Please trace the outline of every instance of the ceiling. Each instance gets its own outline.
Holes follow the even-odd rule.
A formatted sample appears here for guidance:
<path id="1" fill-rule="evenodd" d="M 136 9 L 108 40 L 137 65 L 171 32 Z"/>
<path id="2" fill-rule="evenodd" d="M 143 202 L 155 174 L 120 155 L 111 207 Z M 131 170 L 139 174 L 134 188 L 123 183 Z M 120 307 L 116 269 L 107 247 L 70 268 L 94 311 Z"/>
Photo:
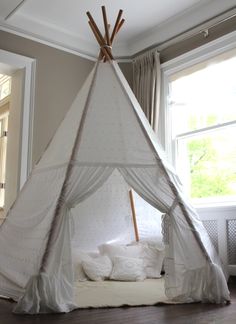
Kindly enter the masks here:
<path id="1" fill-rule="evenodd" d="M 124 58 L 128 58 L 149 47 L 163 42 L 211 18 L 236 6 L 236 0 L 147 0 L 143 1 L 121 0 L 46 0 L 0 0 L 0 29 L 12 32 L 50 45 L 68 50 L 85 57 L 94 58 L 97 56 L 98 46 L 92 34 L 87 22 L 86 11 L 90 11 L 99 27 L 103 28 L 101 6 L 105 4 L 109 21 L 113 26 L 119 9 L 123 9 L 124 13 L 125 23 L 118 35 L 114 45 L 113 52 L 116 57 Z"/>

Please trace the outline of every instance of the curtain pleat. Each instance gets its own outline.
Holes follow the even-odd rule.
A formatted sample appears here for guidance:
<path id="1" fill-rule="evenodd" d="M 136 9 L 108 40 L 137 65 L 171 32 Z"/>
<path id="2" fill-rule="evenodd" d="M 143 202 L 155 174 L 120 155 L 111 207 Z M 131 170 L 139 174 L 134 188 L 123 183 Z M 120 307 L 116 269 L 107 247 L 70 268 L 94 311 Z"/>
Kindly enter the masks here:
<path id="1" fill-rule="evenodd" d="M 134 88 L 134 92 L 148 120 L 156 133 L 158 129 L 158 124 L 160 104 L 161 75 L 160 63 L 159 54 L 157 51 L 152 51 L 145 54 L 134 59 L 133 63 L 134 73 L 133 80 Z"/>

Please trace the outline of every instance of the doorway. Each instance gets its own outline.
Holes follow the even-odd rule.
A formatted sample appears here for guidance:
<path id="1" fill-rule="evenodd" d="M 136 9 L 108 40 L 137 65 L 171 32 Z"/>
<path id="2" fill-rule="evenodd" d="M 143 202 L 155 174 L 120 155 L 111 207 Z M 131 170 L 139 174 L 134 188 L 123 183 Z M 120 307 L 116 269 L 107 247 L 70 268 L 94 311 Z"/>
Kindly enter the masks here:
<path id="1" fill-rule="evenodd" d="M 8 211 L 15 199 L 19 191 L 23 186 L 31 170 L 32 158 L 31 159 L 32 143 L 33 115 L 34 107 L 34 88 L 35 60 L 16 54 L 0 50 L 0 76 L 2 76 L 2 84 L 0 102 L 0 108 L 2 113 L 0 115 L 0 142 L 1 140 L 0 149 L 0 222 L 5 218 Z"/>

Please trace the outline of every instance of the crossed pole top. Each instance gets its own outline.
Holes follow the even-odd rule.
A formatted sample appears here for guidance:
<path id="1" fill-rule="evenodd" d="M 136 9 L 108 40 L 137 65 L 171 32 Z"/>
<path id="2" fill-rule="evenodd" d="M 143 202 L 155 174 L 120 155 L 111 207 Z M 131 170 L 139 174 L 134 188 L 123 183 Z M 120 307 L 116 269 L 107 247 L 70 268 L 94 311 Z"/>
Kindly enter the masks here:
<path id="1" fill-rule="evenodd" d="M 122 13 L 123 15 L 123 10 L 119 10 L 119 12 L 112 32 L 110 37 L 109 29 L 110 25 L 108 24 L 105 6 L 102 6 L 102 11 L 104 26 L 105 32 L 105 36 L 103 37 L 97 25 L 89 11 L 86 13 L 89 19 L 89 21 L 88 22 L 97 41 L 99 43 L 100 49 L 99 59 L 104 61 L 109 60 L 113 60 L 114 58 L 111 50 L 115 35 L 118 33 L 122 26 L 125 21 L 124 19 L 121 19 Z"/>

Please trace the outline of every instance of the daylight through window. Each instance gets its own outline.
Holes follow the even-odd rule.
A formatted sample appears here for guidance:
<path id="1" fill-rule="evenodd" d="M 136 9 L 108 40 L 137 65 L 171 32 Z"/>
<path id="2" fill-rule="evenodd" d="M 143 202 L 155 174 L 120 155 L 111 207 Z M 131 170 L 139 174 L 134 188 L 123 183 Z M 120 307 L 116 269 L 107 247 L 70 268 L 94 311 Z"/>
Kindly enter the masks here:
<path id="1" fill-rule="evenodd" d="M 176 167 L 184 185 L 193 199 L 197 200 L 214 201 L 226 201 L 235 200 L 236 194 L 236 83 L 235 79 L 236 71 L 236 50 L 229 55 L 220 56 L 208 62 L 205 62 L 182 72 L 172 76 L 169 85 L 169 105 L 171 117 L 172 141 L 174 145 Z"/>

